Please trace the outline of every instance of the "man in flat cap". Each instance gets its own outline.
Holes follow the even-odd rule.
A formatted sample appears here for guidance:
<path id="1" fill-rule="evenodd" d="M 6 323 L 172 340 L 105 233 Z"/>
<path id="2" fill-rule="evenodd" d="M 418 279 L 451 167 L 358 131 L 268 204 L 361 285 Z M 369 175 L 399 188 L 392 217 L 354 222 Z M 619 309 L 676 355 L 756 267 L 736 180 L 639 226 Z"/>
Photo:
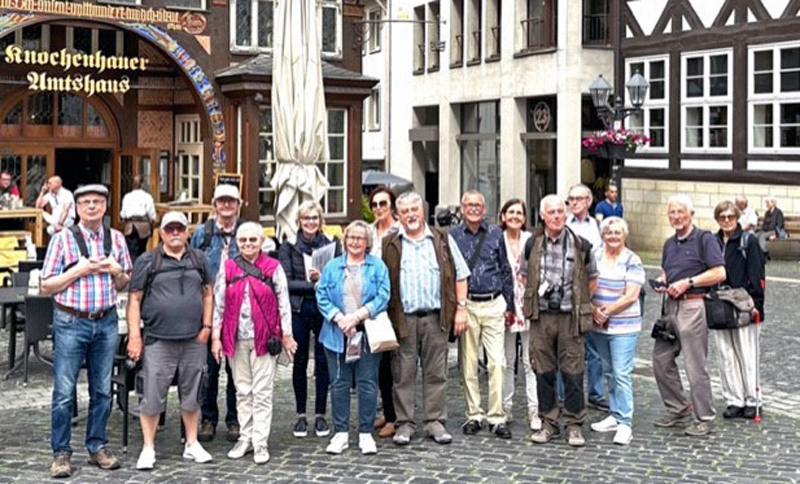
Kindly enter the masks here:
<path id="1" fill-rule="evenodd" d="M 57 342 L 54 346 L 53 378 L 54 382 L 51 411 L 51 442 L 54 459 L 51 468 L 51 477 L 69 477 L 72 472 L 70 460 L 72 452 L 70 445 L 73 395 L 81 366 L 86 361 L 90 395 L 85 445 L 89 453 L 89 462 L 104 469 L 116 469 L 121 464 L 107 447 L 106 425 L 111 409 L 111 379 L 113 362 L 118 342 L 118 327 L 116 307 L 117 292 L 127 286 L 131 269 L 130 257 L 124 237 L 119 231 L 103 227 L 103 219 L 107 209 L 108 189 L 102 185 L 87 185 L 77 189 L 74 193 L 80 223 L 54 234 L 49 244 L 42 271 L 42 293 L 54 295 L 53 338 Z"/>

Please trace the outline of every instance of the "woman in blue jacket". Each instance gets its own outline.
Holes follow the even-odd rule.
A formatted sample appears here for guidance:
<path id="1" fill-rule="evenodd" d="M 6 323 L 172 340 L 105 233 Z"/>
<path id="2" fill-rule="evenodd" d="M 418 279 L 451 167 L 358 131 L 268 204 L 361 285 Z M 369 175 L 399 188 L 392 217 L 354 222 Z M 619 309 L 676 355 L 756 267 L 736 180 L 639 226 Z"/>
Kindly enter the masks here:
<path id="1" fill-rule="evenodd" d="M 324 267 L 316 292 L 317 303 L 324 320 L 320 338 L 327 357 L 329 373 L 332 379 L 331 390 L 332 418 L 335 433 L 326 449 L 328 453 L 339 454 L 349 447 L 350 390 L 354 377 L 358 396 L 358 412 L 359 446 L 363 454 L 374 454 L 377 450 L 372 434 L 377 404 L 377 374 L 381 355 L 370 351 L 363 322 L 386 309 L 390 295 L 390 286 L 388 270 L 383 261 L 369 254 L 372 241 L 370 227 L 364 221 L 353 221 L 344 231 L 345 255 L 335 258 Z M 345 350 L 361 337 L 361 351 Z M 348 362 L 353 356 L 359 359 Z"/>

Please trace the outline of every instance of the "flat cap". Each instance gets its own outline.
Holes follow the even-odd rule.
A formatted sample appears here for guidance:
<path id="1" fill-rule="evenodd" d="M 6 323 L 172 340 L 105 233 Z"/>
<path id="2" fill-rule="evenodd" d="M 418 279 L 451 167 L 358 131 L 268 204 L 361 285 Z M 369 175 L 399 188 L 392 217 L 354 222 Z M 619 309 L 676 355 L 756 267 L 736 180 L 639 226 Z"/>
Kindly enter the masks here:
<path id="1" fill-rule="evenodd" d="M 109 191 L 104 185 L 100 184 L 90 184 L 81 186 L 74 191 L 73 195 L 75 199 L 83 195 L 91 193 L 98 194 L 108 198 L 109 194 Z"/>

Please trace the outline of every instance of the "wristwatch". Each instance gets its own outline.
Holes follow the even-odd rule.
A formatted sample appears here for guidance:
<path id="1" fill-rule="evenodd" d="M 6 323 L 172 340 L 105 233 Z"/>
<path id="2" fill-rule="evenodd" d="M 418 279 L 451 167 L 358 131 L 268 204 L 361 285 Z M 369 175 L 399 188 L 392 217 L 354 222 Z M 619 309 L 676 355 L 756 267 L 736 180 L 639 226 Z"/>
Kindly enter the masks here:
<path id="1" fill-rule="evenodd" d="M 467 303 L 466 300 L 459 300 L 457 303 L 458 306 L 464 308 L 466 308 Z"/>
<path id="2" fill-rule="evenodd" d="M 688 283 L 690 288 L 694 288 L 695 287 L 694 283 L 694 279 L 693 278 L 689 278 Z"/>

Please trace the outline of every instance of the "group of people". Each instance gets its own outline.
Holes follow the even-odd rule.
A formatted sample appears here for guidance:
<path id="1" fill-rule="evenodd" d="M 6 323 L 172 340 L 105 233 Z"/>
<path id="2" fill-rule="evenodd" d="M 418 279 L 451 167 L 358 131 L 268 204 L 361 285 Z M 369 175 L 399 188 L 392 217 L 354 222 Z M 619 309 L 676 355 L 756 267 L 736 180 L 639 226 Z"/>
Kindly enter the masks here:
<path id="1" fill-rule="evenodd" d="M 214 438 L 221 413 L 217 406 L 219 374 L 224 364 L 227 374 L 227 439 L 234 444 L 226 456 L 237 460 L 252 452 L 255 463 L 268 463 L 273 404 L 273 387 L 278 363 L 291 361 L 296 414 L 293 436 L 331 435 L 325 416 L 330 392 L 333 434 L 324 450 L 339 455 L 349 447 L 351 393 L 356 392 L 359 448 L 364 455 L 377 453 L 373 432 L 401 446 L 415 438 L 418 424 L 432 441 L 446 445 L 454 440 L 447 428 L 448 342 L 458 341 L 459 370 L 466 407 L 462 432 L 473 436 L 486 428 L 498 438 L 510 440 L 517 364 L 525 380 L 526 421 L 533 442 L 543 445 L 562 434 L 570 446 L 583 446 L 587 404 L 608 413 L 590 427 L 596 432 L 614 432 L 613 443 L 624 445 L 632 440 L 633 409 L 632 370 L 642 319 L 641 293 L 646 278 L 641 259 L 625 245 L 629 231 L 613 185 L 593 218 L 588 215 L 593 193 L 585 185 L 573 185 L 566 199 L 554 194 L 543 197 L 538 208 L 543 227 L 528 230 L 528 206 L 519 198 L 504 202 L 496 225 L 486 222 L 486 203 L 480 191 L 468 190 L 461 199 L 463 222 L 449 229 L 427 225 L 422 197 L 413 191 L 397 196 L 387 188 L 375 189 L 369 200 L 376 222 L 353 221 L 344 229 L 341 243 L 324 235 L 323 207 L 312 201 L 299 205 L 297 236 L 282 243 L 275 259 L 260 225 L 239 219 L 241 200 L 236 186 L 219 185 L 213 194 L 214 216 L 191 234 L 184 214 L 170 211 L 160 218 L 161 245 L 131 261 L 130 238 L 103 226 L 109 191 L 102 185 L 87 185 L 74 191 L 78 220 L 70 229 L 54 232 L 44 264 L 42 290 L 55 296 L 52 426 L 53 477 L 71 476 L 70 420 L 77 374 L 85 360 L 88 370 L 90 398 L 86 443 L 91 463 L 110 470 L 121 465 L 106 445 L 105 429 L 111 406 L 111 368 L 117 347 L 116 292 L 130 285 L 127 312 L 127 356 L 140 363 L 140 415 L 144 443 L 135 467 L 150 470 L 156 465 L 155 436 L 170 385 L 177 382 L 186 434 L 183 457 L 201 463 L 214 459 L 200 444 Z M 707 339 L 702 294 L 720 282 L 749 290 L 763 319 L 763 263 L 757 237 L 744 236 L 737 204 L 723 201 L 714 212 L 721 230 L 714 235 L 694 227 L 692 200 L 678 195 L 668 201 L 668 216 L 676 234 L 665 242 L 661 276 L 650 283 L 664 296 L 662 318 L 675 338 L 656 341 L 653 358 L 656 381 L 667 411 L 654 425 L 668 427 L 688 422 L 687 435 L 703 435 L 713 430 L 714 409 L 706 367 Z M 755 409 L 754 330 L 717 331 L 727 418 L 752 417 Z M 386 312 L 400 346 L 392 352 L 373 353 L 366 329 Z M 312 425 L 307 414 L 309 353 L 314 350 L 315 405 Z M 683 353 L 692 397 L 685 397 L 674 359 Z M 489 386 L 485 404 L 479 388 L 478 367 L 484 357 Z M 422 370 L 422 398 L 418 421 L 415 384 L 419 366 Z M 320 250 L 334 255 L 322 268 L 314 263 Z"/>

